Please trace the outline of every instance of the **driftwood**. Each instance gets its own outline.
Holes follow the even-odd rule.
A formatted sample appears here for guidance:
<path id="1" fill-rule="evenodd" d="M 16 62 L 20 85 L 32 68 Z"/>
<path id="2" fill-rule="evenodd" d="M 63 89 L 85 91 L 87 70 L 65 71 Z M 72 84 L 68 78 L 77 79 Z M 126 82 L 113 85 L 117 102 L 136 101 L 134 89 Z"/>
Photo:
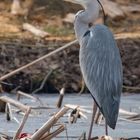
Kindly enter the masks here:
<path id="1" fill-rule="evenodd" d="M 36 132 L 31 136 L 31 140 L 38 140 L 48 131 L 49 131 L 52 126 L 56 123 L 58 119 L 64 115 L 69 109 L 70 108 L 64 107 L 63 108 L 48 120 L 41 128 L 36 131 L 38 132 Z"/>
<path id="2" fill-rule="evenodd" d="M 38 29 L 32 25 L 27 23 L 24 23 L 23 25 L 23 29 L 26 30 L 39 37 L 45 38 L 45 37 L 49 36 L 49 33 L 46 32 L 39 29 Z"/>

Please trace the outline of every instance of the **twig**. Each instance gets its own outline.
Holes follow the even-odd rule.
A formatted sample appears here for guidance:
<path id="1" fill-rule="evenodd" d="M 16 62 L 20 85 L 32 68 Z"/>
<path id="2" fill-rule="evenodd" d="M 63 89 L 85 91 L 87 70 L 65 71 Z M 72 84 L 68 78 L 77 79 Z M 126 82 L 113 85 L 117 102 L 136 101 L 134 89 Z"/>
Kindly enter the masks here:
<path id="1" fill-rule="evenodd" d="M 24 126 L 24 125 L 28 118 L 30 111 L 31 113 L 31 108 L 29 106 L 28 108 L 25 115 L 24 116 L 24 117 L 15 135 L 13 139 L 14 140 L 16 140 L 20 134 Z"/>
<path id="2" fill-rule="evenodd" d="M 21 95 L 31 99 L 34 100 L 38 100 L 36 98 L 26 93 L 21 91 L 17 91 L 17 99 L 20 100 L 20 97 Z"/>
<path id="3" fill-rule="evenodd" d="M 41 90 L 44 86 L 44 85 L 48 79 L 50 75 L 51 75 L 53 70 L 51 70 L 45 77 L 42 82 L 39 88 L 33 91 L 32 94 L 34 94 Z"/>
<path id="4" fill-rule="evenodd" d="M 76 43 L 79 41 L 75 40 L 71 42 L 53 51 L 48 54 L 45 55 L 33 61 L 32 62 L 25 65 L 7 74 L 1 77 L 0 76 L 0 81 L 2 81 L 6 79 L 19 72 L 37 63 L 44 59 L 45 59 L 63 50 L 71 46 L 72 45 L 76 44 Z"/>

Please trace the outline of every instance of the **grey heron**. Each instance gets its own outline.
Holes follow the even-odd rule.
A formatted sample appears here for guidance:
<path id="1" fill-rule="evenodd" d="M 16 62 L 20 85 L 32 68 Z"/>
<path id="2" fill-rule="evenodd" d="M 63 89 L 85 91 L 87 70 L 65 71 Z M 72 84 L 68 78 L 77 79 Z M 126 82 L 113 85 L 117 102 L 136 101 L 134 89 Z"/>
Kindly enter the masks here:
<path id="1" fill-rule="evenodd" d="M 91 94 L 97 106 L 93 106 L 94 110 L 95 110 L 98 106 L 104 117 L 106 121 L 106 136 L 107 134 L 107 125 L 113 129 L 115 129 L 119 111 L 120 98 L 122 90 L 122 64 L 120 55 L 119 50 L 116 43 L 112 33 L 107 26 L 106 26 L 102 24 L 98 24 L 94 25 L 94 21 L 96 20 L 99 15 L 100 4 L 101 4 L 99 0 L 64 0 L 74 3 L 81 4 L 84 8 L 84 10 L 79 11 L 76 15 L 75 17 L 74 26 L 75 33 L 80 45 L 79 61 L 81 70 L 85 83 Z M 91 136 L 95 114 L 93 110 L 93 114 L 88 138 L 90 140 Z M 92 27 L 91 23 L 93 23 Z"/>

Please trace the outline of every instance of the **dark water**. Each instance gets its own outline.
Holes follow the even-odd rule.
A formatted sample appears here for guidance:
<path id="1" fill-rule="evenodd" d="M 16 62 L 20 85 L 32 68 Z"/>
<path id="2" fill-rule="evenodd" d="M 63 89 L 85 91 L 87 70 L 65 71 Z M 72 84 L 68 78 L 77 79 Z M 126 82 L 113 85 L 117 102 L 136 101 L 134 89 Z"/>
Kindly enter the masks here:
<path id="1" fill-rule="evenodd" d="M 140 137 L 140 121 L 133 122 L 131 121 L 126 121 L 121 118 L 123 118 L 129 117 L 125 115 L 121 113 L 120 112 L 117 125 L 115 131 L 111 129 L 109 129 L 109 135 L 115 138 L 126 137 L 126 138 L 133 137 Z M 33 110 L 31 114 L 32 114 L 28 119 L 26 124 L 23 130 L 23 132 L 33 133 L 34 131 L 40 127 L 50 118 L 53 113 L 57 111 L 57 109 L 41 109 L 39 110 Z M 64 122 L 66 124 L 68 136 L 69 136 L 69 140 L 75 140 L 84 132 L 88 132 L 89 126 L 90 125 L 91 113 L 85 113 L 85 115 L 89 118 L 87 119 L 83 119 L 85 118 L 78 119 L 77 123 L 75 124 L 68 124 L 68 117 L 67 115 L 60 119 L 60 122 Z M 71 95 L 65 95 L 63 102 L 63 106 L 65 104 L 73 104 L 82 106 L 85 109 L 92 111 L 92 107 L 93 101 L 90 95 L 86 94 L 78 96 L 77 94 L 73 94 Z M 121 104 L 121 108 L 132 112 L 140 113 L 140 94 L 138 95 L 134 95 L 122 97 Z M 0 114 L 0 132 L 2 132 L 10 135 L 13 136 L 18 127 L 18 123 L 13 119 L 12 121 L 8 122 L 6 121 L 5 114 L 1 113 Z M 58 99 L 58 94 L 49 95 L 47 94 L 42 94 L 37 96 L 41 99 L 42 103 L 43 102 L 44 106 L 50 106 L 55 107 L 56 104 Z M 96 136 L 100 136 L 104 135 L 104 121 L 103 121 L 100 126 L 96 125 L 94 125 L 93 131 L 93 135 Z M 24 98 L 25 99 L 21 99 L 21 102 L 34 106 L 40 106 L 39 102 L 32 101 Z M 54 139 L 59 139 L 63 140 L 67 139 L 66 136 L 66 131 L 65 131 L 59 135 L 60 136 Z M 17 118 L 20 122 L 23 116 L 15 113 L 14 112 L 13 117 Z"/>

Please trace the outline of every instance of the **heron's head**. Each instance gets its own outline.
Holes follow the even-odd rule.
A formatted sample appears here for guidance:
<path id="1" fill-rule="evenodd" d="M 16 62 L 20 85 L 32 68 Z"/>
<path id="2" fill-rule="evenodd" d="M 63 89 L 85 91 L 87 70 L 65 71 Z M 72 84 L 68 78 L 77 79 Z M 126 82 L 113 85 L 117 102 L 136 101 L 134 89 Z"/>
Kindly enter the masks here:
<path id="1" fill-rule="evenodd" d="M 104 24 L 106 19 L 106 15 L 103 7 L 101 3 L 100 0 L 63 0 L 67 2 L 75 3 L 75 4 L 79 4 L 82 5 L 85 9 L 90 6 L 96 5 L 98 7 L 97 5 L 99 4 L 101 6 L 101 9 L 102 9 L 103 15 L 104 16 Z M 76 14 L 79 14 L 80 12 Z M 97 4 L 97 3 L 99 3 Z"/>

